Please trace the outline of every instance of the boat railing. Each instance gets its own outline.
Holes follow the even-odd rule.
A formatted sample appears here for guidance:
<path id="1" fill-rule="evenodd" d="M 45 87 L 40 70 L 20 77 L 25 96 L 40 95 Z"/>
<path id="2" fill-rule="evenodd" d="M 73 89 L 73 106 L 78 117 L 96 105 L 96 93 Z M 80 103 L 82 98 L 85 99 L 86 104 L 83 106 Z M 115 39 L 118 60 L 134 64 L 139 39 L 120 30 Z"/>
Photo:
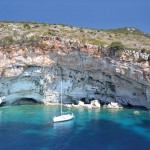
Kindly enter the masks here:
<path id="1" fill-rule="evenodd" d="M 71 114 L 73 114 L 69 111 L 65 112 L 62 112 L 62 115 Z"/>

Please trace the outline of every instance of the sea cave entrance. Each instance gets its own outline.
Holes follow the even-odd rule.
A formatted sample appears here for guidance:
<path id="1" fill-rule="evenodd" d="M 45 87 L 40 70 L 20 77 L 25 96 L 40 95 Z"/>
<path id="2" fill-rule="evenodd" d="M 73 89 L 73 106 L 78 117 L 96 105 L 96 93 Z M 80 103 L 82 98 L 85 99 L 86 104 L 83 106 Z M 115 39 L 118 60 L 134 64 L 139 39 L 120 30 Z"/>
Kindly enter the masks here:
<path id="1" fill-rule="evenodd" d="M 21 98 L 17 100 L 12 103 L 12 105 L 29 105 L 38 104 L 40 103 L 36 100 L 32 98 Z"/>

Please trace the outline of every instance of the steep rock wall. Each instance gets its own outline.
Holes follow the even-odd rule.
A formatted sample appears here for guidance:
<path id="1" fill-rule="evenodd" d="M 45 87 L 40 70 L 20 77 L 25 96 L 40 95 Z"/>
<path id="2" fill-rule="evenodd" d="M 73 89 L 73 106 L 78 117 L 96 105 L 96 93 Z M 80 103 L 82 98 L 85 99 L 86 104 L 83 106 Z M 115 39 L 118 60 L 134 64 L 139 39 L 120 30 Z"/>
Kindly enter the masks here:
<path id="1" fill-rule="evenodd" d="M 91 99 L 98 99 L 102 101 L 107 102 L 116 101 L 124 105 L 143 106 L 150 109 L 150 76 L 149 71 L 146 72 L 139 67 L 133 65 L 129 63 L 122 62 L 116 61 L 108 57 L 104 57 L 97 49 L 94 50 L 98 53 L 94 55 L 87 51 L 86 48 L 82 50 L 75 49 L 69 50 L 71 51 L 59 50 L 47 51 L 43 52 L 37 49 L 24 49 L 18 48 L 18 50 L 12 53 L 6 52 L 1 52 L 0 55 L 1 72 L 0 87 L 0 103 L 6 102 L 7 104 L 11 104 L 18 100 L 25 98 L 31 98 L 36 100 L 36 101 L 45 103 L 50 102 L 60 102 L 60 82 L 63 81 L 63 99 L 64 103 L 72 103 L 84 98 L 87 103 Z"/>

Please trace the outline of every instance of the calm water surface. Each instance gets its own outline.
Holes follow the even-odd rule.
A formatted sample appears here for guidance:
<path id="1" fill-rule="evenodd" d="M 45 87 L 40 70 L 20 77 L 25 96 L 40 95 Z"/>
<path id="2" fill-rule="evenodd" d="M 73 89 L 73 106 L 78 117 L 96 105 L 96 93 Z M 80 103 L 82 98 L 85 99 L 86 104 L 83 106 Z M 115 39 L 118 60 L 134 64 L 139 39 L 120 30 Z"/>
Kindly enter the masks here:
<path id="1" fill-rule="evenodd" d="M 133 109 L 114 110 L 106 109 L 96 109 L 92 110 L 82 109 L 72 109 L 72 112 L 76 115 L 75 119 L 67 122 L 51 124 L 53 116 L 58 115 L 60 110 L 59 106 L 27 105 L 29 106 L 9 106 L 0 108 L 0 150 L 104 150 L 135 150 L 149 150 L 150 146 L 150 112 L 144 110 L 140 110 L 140 115 L 133 115 Z"/>

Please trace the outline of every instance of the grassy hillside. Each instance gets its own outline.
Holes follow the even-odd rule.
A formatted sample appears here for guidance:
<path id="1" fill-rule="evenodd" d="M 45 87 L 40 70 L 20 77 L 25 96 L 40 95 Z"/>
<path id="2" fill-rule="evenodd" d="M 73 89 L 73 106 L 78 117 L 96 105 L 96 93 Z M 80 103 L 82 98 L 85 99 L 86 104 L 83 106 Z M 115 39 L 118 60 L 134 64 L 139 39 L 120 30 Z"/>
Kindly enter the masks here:
<path id="1" fill-rule="evenodd" d="M 150 50 L 150 35 L 143 32 L 137 29 L 128 27 L 124 28 L 107 30 L 97 30 L 93 29 L 81 28 L 59 24 L 51 24 L 41 23 L 41 24 L 33 22 L 0 22 L 0 46 L 6 46 L 14 44 L 37 44 L 41 42 L 42 41 L 42 37 L 51 37 L 55 36 L 62 37 L 66 37 L 80 41 L 80 44 L 85 44 L 87 43 L 95 45 L 100 45 L 105 47 L 109 46 L 112 42 L 122 42 L 122 43 L 126 49 L 130 49 L 137 50 L 145 49 L 148 54 Z"/>

